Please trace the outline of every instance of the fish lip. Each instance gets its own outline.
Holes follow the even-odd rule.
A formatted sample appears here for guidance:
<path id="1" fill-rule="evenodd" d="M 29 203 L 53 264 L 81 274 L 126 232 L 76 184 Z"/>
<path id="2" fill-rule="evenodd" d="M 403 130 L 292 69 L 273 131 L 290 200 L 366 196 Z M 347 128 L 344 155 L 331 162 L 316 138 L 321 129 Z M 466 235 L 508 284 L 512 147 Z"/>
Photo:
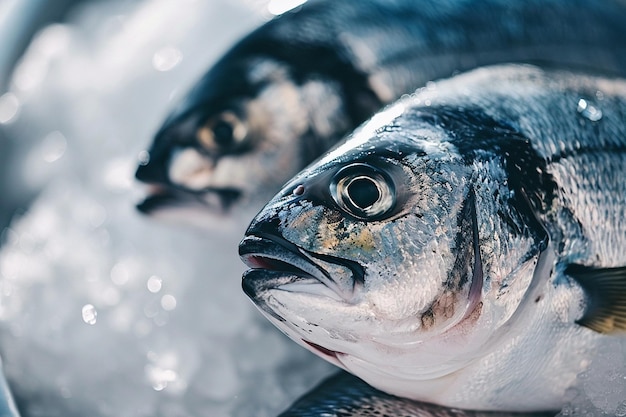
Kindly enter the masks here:
<path id="1" fill-rule="evenodd" d="M 339 356 L 345 355 L 343 352 L 335 351 L 324 347 L 318 344 L 309 341 L 305 339 L 301 339 L 306 345 L 310 346 L 310 348 L 314 349 L 317 354 L 327 359 L 334 359 L 334 361 L 339 361 Z"/>
<path id="2" fill-rule="evenodd" d="M 323 284 L 339 297 L 324 295 L 337 301 L 350 302 L 354 294 L 347 294 L 341 290 L 332 277 L 316 260 L 340 265 L 349 269 L 352 273 L 352 278 L 355 284 L 363 281 L 364 272 L 362 267 L 354 262 L 326 255 L 317 254 L 303 249 L 282 237 L 268 233 L 258 232 L 253 235 L 247 235 L 240 244 L 239 249 L 240 258 L 251 269 L 244 273 L 242 284 L 247 295 L 255 299 L 260 289 L 272 289 L 296 282 L 304 284 L 311 283 Z M 267 279 L 264 284 L 254 283 L 256 290 L 252 290 L 252 280 L 260 281 L 258 279 Z M 286 276 L 291 276 L 291 280 L 285 280 Z M 275 279 L 282 276 L 282 280 Z M 318 291 L 316 295 L 322 295 Z"/>
<path id="3" fill-rule="evenodd" d="M 136 209 L 140 212 L 147 215 L 151 214 L 152 212 L 165 206 L 170 206 L 179 203 L 180 199 L 178 196 L 171 192 L 165 187 L 150 185 L 147 195 L 140 202 L 136 204 Z"/>
<path id="4" fill-rule="evenodd" d="M 167 185 L 149 184 L 149 188 L 146 197 L 136 205 L 137 210 L 144 214 L 149 215 L 155 211 L 170 206 L 184 205 L 187 204 L 200 205 L 210 210 L 227 213 L 243 196 L 243 192 L 239 189 L 226 187 L 222 188 L 214 187 L 208 187 L 201 190 L 192 190 L 184 189 Z M 204 198 L 208 195 L 214 195 L 217 199 L 216 205 L 210 203 Z"/>
<path id="5" fill-rule="evenodd" d="M 239 246 L 239 255 L 243 262 L 251 268 L 245 275 L 261 270 L 288 275 L 303 279 L 312 278 L 323 283 L 323 281 L 329 277 L 326 272 L 317 265 L 311 262 L 309 258 L 303 256 L 298 247 L 285 239 L 280 237 L 267 235 L 263 236 L 255 235 L 249 235 L 244 238 Z"/>

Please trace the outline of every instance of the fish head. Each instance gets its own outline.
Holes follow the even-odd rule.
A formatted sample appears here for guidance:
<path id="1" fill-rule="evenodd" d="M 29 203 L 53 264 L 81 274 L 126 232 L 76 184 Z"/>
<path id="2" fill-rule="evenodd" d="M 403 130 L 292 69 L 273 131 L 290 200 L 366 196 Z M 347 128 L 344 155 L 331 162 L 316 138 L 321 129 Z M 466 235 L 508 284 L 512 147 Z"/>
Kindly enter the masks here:
<path id="1" fill-rule="evenodd" d="M 510 211 L 508 199 L 493 196 L 510 195 L 502 162 L 489 156 L 480 161 L 471 161 L 459 150 L 448 127 L 432 121 L 433 108 L 415 108 L 400 102 L 376 116 L 331 152 L 293 179 L 255 218 L 240 245 L 240 257 L 250 268 L 243 276 L 243 289 L 265 316 L 296 342 L 379 388 L 401 395 L 406 380 L 434 380 L 454 373 L 485 352 L 485 345 L 499 335 L 522 301 L 531 283 L 539 246 L 535 234 L 522 227 L 514 237 L 502 236 L 510 219 L 499 219 L 497 211 Z"/>
<path id="2" fill-rule="evenodd" d="M 151 186 L 148 197 L 137 208 L 142 212 L 151 215 L 177 217 L 179 221 L 191 217 L 188 212 L 194 207 L 197 215 L 208 217 L 223 216 L 242 208 L 253 206 L 255 212 L 280 189 L 285 182 L 330 146 L 327 141 L 336 141 L 335 131 L 347 129 L 341 101 L 336 95 L 335 85 L 313 75 L 304 79 L 295 74 L 287 63 L 264 54 L 262 46 L 245 41 L 225 55 L 193 88 L 159 130 L 148 152 L 149 158 L 137 168 L 136 178 Z"/>

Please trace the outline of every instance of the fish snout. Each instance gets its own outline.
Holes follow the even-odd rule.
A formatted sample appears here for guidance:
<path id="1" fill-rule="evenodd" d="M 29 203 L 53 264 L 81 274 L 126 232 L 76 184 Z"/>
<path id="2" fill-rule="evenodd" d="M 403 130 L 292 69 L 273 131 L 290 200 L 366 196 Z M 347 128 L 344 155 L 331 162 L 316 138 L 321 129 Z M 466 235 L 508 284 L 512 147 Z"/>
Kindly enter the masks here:
<path id="1" fill-rule="evenodd" d="M 357 289 L 361 287 L 364 281 L 365 272 L 363 267 L 354 261 L 309 251 L 283 237 L 279 230 L 279 223 L 276 218 L 269 221 L 259 221 L 253 222 L 239 246 L 239 254 L 242 261 L 252 269 L 244 274 L 242 284 L 246 293 L 253 298 L 259 293 L 259 289 L 267 289 L 278 288 L 285 290 L 320 295 L 324 295 L 339 301 L 351 303 L 356 299 Z"/>
<path id="2" fill-rule="evenodd" d="M 141 163 L 138 167 L 135 173 L 135 178 L 139 181 L 148 184 L 166 184 L 168 181 L 167 174 L 164 165 L 159 161 L 153 158 L 151 153 L 147 153 L 151 155 L 146 163 Z"/>

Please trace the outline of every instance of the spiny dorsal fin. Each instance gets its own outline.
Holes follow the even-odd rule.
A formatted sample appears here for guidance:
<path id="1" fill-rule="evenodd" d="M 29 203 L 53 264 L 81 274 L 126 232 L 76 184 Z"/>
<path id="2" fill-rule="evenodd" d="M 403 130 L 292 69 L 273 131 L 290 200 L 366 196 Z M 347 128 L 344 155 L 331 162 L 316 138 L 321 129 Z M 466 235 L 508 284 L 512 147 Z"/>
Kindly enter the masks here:
<path id="1" fill-rule="evenodd" d="M 584 315 L 577 323 L 600 333 L 614 333 L 626 330 L 626 267 L 610 268 L 596 268 L 575 264 L 571 264 L 565 269 L 565 273 L 575 279 L 581 286 L 587 294 L 589 302 Z"/>

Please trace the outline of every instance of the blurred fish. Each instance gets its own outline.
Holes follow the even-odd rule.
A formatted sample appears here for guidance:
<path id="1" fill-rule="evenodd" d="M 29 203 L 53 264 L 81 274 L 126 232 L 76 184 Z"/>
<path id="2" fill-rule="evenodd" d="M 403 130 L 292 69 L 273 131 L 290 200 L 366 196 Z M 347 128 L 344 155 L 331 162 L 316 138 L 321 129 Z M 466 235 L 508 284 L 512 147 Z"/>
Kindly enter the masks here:
<path id="1" fill-rule="evenodd" d="M 626 81 L 514 65 L 483 68 L 435 84 L 375 115 L 346 141 L 294 178 L 255 218 L 240 246 L 240 256 L 251 269 L 243 275 L 243 289 L 269 320 L 299 344 L 385 392 L 406 398 L 466 409 L 520 411 L 553 410 L 562 407 L 565 392 L 594 357 L 597 348 L 626 326 Z"/>
<path id="2" fill-rule="evenodd" d="M 602 2 L 587 0 L 532 0 L 528 1 L 490 0 L 473 1 L 459 0 L 437 1 L 391 0 L 343 1 L 309 1 L 295 12 L 290 12 L 267 23 L 239 42 L 218 61 L 191 90 L 160 128 L 149 150 L 149 158 L 137 169 L 136 178 L 153 186 L 148 196 L 138 207 L 143 213 L 199 223 L 207 216 L 213 218 L 243 207 L 259 208 L 290 178 L 385 104 L 424 85 L 428 81 L 482 65 L 511 62 L 530 62 L 569 67 L 585 67 L 626 75 L 626 4 L 615 0 Z"/>
<path id="3" fill-rule="evenodd" d="M 278 417 L 369 417 L 381 416 L 398 417 L 402 416 L 411 417 L 553 417 L 556 413 L 512 413 L 472 411 L 442 407 L 437 405 L 413 401 L 389 395 L 375 389 L 352 375 L 345 372 L 341 372 L 328 378 L 322 382 L 314 389 L 295 403 Z"/>

